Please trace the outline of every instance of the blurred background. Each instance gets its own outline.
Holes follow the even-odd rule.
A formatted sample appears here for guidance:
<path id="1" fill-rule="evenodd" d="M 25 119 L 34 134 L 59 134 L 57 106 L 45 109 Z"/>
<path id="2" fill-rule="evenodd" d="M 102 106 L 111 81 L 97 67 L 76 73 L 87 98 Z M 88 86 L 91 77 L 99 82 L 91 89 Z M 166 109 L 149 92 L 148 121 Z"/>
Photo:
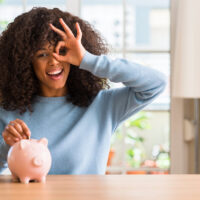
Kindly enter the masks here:
<path id="1" fill-rule="evenodd" d="M 165 74 L 168 78 L 168 83 L 164 92 L 150 105 L 143 110 L 132 117 L 119 126 L 112 138 L 110 152 L 107 165 L 107 174 L 158 174 L 181 173 L 195 173 L 195 166 L 194 129 L 193 116 L 194 112 L 193 107 L 194 101 L 191 99 L 177 98 L 172 96 L 170 87 L 173 65 L 174 47 L 172 42 L 176 39 L 173 27 L 176 27 L 176 12 L 178 0 L 94 0 L 0 0 L 0 33 L 4 30 L 8 23 L 12 22 L 16 16 L 35 7 L 45 7 L 52 8 L 57 7 L 64 11 L 68 11 L 90 22 L 99 31 L 109 44 L 111 50 L 109 56 L 115 58 L 125 58 L 131 61 L 137 62 L 159 70 Z M 185 119 L 189 119 L 189 136 L 184 134 Z M 122 87 L 123 85 L 110 82 L 112 87 Z"/>

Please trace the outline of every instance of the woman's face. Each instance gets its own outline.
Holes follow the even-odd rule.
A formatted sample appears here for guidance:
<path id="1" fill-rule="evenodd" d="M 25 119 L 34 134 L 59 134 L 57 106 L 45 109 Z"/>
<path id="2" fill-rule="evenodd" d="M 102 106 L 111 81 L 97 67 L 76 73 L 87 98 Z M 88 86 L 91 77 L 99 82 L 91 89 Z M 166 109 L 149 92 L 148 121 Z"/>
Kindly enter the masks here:
<path id="1" fill-rule="evenodd" d="M 67 91 L 66 84 L 70 70 L 70 65 L 71 64 L 67 63 L 60 62 L 53 57 L 52 53 L 54 52 L 55 54 L 55 46 L 51 45 L 50 43 L 46 43 L 42 48 L 38 50 L 35 54 L 32 62 L 35 73 L 40 83 L 41 93 L 42 96 L 53 97 L 59 96 L 63 96 L 67 94 Z"/>

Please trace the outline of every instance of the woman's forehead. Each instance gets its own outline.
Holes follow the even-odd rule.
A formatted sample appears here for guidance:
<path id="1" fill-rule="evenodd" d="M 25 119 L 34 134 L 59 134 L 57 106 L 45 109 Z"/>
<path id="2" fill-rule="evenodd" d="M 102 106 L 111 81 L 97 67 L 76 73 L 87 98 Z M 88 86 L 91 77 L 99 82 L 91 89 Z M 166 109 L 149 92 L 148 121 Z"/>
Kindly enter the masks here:
<path id="1" fill-rule="evenodd" d="M 42 46 L 41 44 L 41 48 L 40 46 L 38 50 L 50 50 L 55 48 L 55 42 L 50 42 L 49 41 L 45 42 Z"/>

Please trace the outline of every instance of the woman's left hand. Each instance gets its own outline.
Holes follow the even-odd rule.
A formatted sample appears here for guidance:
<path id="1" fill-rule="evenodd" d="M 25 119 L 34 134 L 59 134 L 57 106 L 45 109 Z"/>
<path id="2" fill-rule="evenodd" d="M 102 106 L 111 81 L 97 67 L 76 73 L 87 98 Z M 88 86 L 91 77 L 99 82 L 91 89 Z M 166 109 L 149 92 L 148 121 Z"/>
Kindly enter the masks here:
<path id="1" fill-rule="evenodd" d="M 77 36 L 75 37 L 71 30 L 66 24 L 63 20 L 64 19 L 60 18 L 59 21 L 65 31 L 63 31 L 50 24 L 51 29 L 60 35 L 63 39 L 63 41 L 59 41 L 55 49 L 55 52 L 57 53 L 53 53 L 53 55 L 58 61 L 63 62 L 67 62 L 73 65 L 78 66 L 80 65 L 86 51 L 84 47 L 82 45 L 81 40 L 82 36 L 82 32 L 78 23 L 76 23 Z M 60 50 L 62 49 L 65 48 L 66 50 L 65 54 L 63 55 L 61 55 Z"/>

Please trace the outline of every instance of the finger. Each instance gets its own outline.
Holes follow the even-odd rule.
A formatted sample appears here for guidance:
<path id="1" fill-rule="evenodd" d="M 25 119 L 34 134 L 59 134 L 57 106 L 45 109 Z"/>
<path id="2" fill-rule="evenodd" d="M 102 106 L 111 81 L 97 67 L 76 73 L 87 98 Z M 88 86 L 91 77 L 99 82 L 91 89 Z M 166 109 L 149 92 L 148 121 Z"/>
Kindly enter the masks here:
<path id="1" fill-rule="evenodd" d="M 11 124 L 18 132 L 22 134 L 23 132 L 23 130 L 20 124 L 19 125 L 16 121 L 12 121 L 8 124 Z"/>
<path id="2" fill-rule="evenodd" d="M 11 140 L 7 140 L 9 141 L 5 141 L 9 146 L 13 146 L 16 142 L 17 141 Z"/>
<path id="3" fill-rule="evenodd" d="M 30 129 L 28 127 L 25 122 L 19 119 L 16 119 L 16 120 L 21 126 L 23 130 L 23 132 L 27 137 L 29 139 L 31 135 Z"/>
<path id="4" fill-rule="evenodd" d="M 56 59 L 57 60 L 61 62 L 66 62 L 66 57 L 56 54 L 58 53 L 53 53 L 53 55 Z"/>
<path id="5" fill-rule="evenodd" d="M 20 140 L 18 139 L 20 138 L 13 137 L 12 134 L 7 131 L 6 136 L 4 136 L 4 140 L 7 144 L 11 146 Z"/>
<path id="6" fill-rule="evenodd" d="M 65 40 L 67 39 L 67 37 L 65 33 L 66 32 L 64 32 L 61 30 L 57 28 L 52 24 L 49 24 L 52 30 L 53 30 L 57 33 Z"/>
<path id="7" fill-rule="evenodd" d="M 11 136 L 7 136 L 7 141 L 11 142 L 10 141 L 16 142 L 20 140 L 21 139 Z"/>
<path id="8" fill-rule="evenodd" d="M 23 134 L 23 130 L 20 124 L 15 121 L 11 121 L 10 124 L 15 128 L 18 133 L 20 133 L 21 137 L 24 139 L 28 138 L 26 136 L 26 135 Z"/>
<path id="9" fill-rule="evenodd" d="M 10 132 L 14 137 L 21 139 L 23 139 L 20 133 L 16 130 L 14 126 L 10 124 L 9 124 L 6 126 L 6 130 Z"/>
<path id="10" fill-rule="evenodd" d="M 9 141 L 7 144 L 10 146 L 13 146 L 16 142 L 12 140 L 13 141 Z"/>
<path id="11" fill-rule="evenodd" d="M 74 37 L 74 35 L 70 28 L 69 28 L 62 18 L 60 18 L 59 21 L 64 29 L 68 37 L 70 38 Z"/>
<path id="12" fill-rule="evenodd" d="M 28 127 L 25 122 L 19 119 L 16 119 L 17 122 L 22 126 L 23 132 L 24 133 L 25 133 L 28 138 L 29 139 L 31 135 L 30 129 Z"/>
<path id="13" fill-rule="evenodd" d="M 81 30 L 78 22 L 76 22 L 77 38 L 76 36 L 76 38 L 81 41 L 82 35 L 82 31 Z"/>
<path id="14" fill-rule="evenodd" d="M 7 140 L 4 141 L 10 146 L 13 146 L 17 141 L 16 142 L 13 138 L 9 137 L 8 136 Z"/>
<path id="15" fill-rule="evenodd" d="M 59 41 L 55 49 L 56 52 L 59 56 L 60 52 L 59 50 L 62 48 L 60 47 L 66 47 L 66 42 L 62 41 Z"/>

